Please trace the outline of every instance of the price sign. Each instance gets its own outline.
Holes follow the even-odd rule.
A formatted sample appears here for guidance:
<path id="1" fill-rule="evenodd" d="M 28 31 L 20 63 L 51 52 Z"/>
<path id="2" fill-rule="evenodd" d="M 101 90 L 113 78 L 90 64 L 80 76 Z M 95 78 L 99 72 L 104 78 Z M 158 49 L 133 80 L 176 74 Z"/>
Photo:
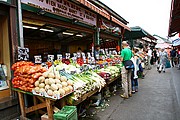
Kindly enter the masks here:
<path id="1" fill-rule="evenodd" d="M 109 51 L 109 55 L 112 55 L 112 51 Z"/>
<path id="2" fill-rule="evenodd" d="M 77 57 L 77 53 L 73 53 L 73 55 L 76 59 Z"/>
<path id="3" fill-rule="evenodd" d="M 104 55 L 105 53 L 104 49 L 101 49 L 102 54 Z"/>
<path id="4" fill-rule="evenodd" d="M 108 53 L 108 49 L 105 49 L 106 56 Z"/>
<path id="5" fill-rule="evenodd" d="M 76 62 L 77 58 L 76 57 L 72 57 L 73 62 Z"/>
<path id="6" fill-rule="evenodd" d="M 100 60 L 99 59 L 99 54 L 96 54 L 96 59 Z"/>
<path id="7" fill-rule="evenodd" d="M 38 56 L 34 56 L 35 62 L 37 64 L 38 64 L 42 63 L 42 59 L 41 55 L 36 55 Z"/>
<path id="8" fill-rule="evenodd" d="M 66 59 L 70 59 L 70 53 L 66 53 Z"/>
<path id="9" fill-rule="evenodd" d="M 57 60 L 58 60 L 62 61 L 62 54 L 57 54 Z"/>
<path id="10" fill-rule="evenodd" d="M 29 48 L 26 48 L 18 47 L 18 60 L 25 60 L 25 61 L 29 60 Z"/>
<path id="11" fill-rule="evenodd" d="M 88 63 L 91 64 L 92 62 L 91 57 L 88 57 Z"/>
<path id="12" fill-rule="evenodd" d="M 48 57 L 47 61 L 49 62 L 53 62 L 54 58 L 54 55 L 48 55 Z"/>
<path id="13" fill-rule="evenodd" d="M 85 58 L 85 53 L 81 53 L 83 58 L 84 56 Z"/>
<path id="14" fill-rule="evenodd" d="M 113 54 L 116 55 L 117 55 L 117 53 L 114 49 Z"/>
<path id="15" fill-rule="evenodd" d="M 91 58 L 91 55 L 89 51 L 87 54 L 88 59 L 90 56 Z"/>
<path id="16" fill-rule="evenodd" d="M 80 58 L 81 57 L 81 53 L 79 52 L 77 52 L 77 58 Z"/>

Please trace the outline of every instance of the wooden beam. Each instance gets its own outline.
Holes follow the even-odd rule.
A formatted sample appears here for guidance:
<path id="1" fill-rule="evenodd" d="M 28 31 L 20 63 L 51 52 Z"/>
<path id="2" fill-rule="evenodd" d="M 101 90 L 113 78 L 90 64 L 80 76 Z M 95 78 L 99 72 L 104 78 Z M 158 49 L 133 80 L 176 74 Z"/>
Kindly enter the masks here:
<path id="1" fill-rule="evenodd" d="M 44 102 L 45 103 L 38 104 L 36 105 L 25 109 L 26 111 L 26 113 L 28 113 L 41 109 L 46 107 L 46 103 Z"/>

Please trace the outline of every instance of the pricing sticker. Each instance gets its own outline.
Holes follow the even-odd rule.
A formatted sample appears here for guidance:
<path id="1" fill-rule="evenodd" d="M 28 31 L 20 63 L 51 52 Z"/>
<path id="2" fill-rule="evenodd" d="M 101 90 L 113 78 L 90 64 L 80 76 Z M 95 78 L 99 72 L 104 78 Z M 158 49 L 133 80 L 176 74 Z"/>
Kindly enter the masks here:
<path id="1" fill-rule="evenodd" d="M 47 61 L 49 62 L 53 62 L 54 58 L 54 55 L 48 55 L 48 57 Z"/>
<path id="2" fill-rule="evenodd" d="M 70 53 L 66 53 L 66 59 L 70 59 Z"/>
<path id="3" fill-rule="evenodd" d="M 38 56 L 34 56 L 35 62 L 37 64 L 41 64 L 42 63 L 42 59 L 41 55 L 36 55 Z"/>
<path id="4" fill-rule="evenodd" d="M 58 60 L 62 61 L 62 54 L 57 54 L 57 60 Z"/>

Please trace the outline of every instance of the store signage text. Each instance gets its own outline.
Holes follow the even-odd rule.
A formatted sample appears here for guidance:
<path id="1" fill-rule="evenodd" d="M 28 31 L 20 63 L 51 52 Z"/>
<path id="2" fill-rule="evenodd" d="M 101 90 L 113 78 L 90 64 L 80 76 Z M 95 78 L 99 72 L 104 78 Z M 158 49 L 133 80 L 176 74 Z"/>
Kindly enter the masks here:
<path id="1" fill-rule="evenodd" d="M 96 14 L 93 13 L 73 3 L 66 0 L 21 0 L 22 3 L 27 4 L 34 7 L 43 9 L 44 10 L 48 12 L 49 12 L 62 16 L 74 18 L 81 21 L 85 22 L 91 25 L 95 25 L 96 27 Z"/>

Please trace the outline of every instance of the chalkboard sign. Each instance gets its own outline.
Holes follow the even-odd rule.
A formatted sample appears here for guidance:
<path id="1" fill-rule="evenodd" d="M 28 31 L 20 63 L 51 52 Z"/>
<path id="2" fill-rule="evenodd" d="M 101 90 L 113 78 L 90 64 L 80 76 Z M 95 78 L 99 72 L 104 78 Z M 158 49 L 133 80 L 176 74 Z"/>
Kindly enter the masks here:
<path id="1" fill-rule="evenodd" d="M 29 60 L 29 48 L 26 48 L 18 47 L 18 59 L 19 61 L 24 60 L 25 61 Z"/>

